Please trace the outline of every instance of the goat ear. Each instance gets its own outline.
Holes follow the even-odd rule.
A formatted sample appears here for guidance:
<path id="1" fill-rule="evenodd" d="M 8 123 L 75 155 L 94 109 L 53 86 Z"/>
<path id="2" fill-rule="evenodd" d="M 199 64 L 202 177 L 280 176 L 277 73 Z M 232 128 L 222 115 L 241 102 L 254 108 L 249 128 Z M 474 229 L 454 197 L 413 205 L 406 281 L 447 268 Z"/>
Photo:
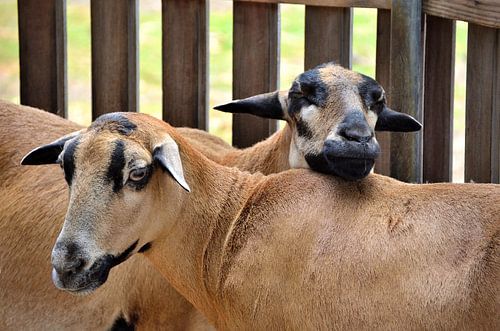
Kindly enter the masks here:
<path id="1" fill-rule="evenodd" d="M 276 91 L 274 92 L 256 95 L 251 97 L 239 100 L 235 100 L 226 104 L 215 106 L 214 109 L 231 113 L 246 113 L 265 118 L 286 120 L 286 91 Z"/>
<path id="2" fill-rule="evenodd" d="M 387 107 L 385 107 L 379 115 L 376 123 L 375 130 L 378 131 L 406 132 L 411 132 L 418 131 L 422 128 L 422 124 L 410 115 L 403 113 L 394 111 Z"/>
<path id="3" fill-rule="evenodd" d="M 48 144 L 40 146 L 34 149 L 25 155 L 21 161 L 21 165 L 36 165 L 53 164 L 57 163 L 58 158 L 64 147 L 65 142 L 78 136 L 82 131 L 76 131 L 60 138 Z"/>
<path id="4" fill-rule="evenodd" d="M 159 144 L 154 147 L 153 156 L 154 160 L 166 171 L 170 173 L 170 174 L 178 184 L 188 192 L 192 191 L 191 190 L 184 177 L 183 168 L 177 143 L 169 136 L 167 135 L 163 142 Z"/>

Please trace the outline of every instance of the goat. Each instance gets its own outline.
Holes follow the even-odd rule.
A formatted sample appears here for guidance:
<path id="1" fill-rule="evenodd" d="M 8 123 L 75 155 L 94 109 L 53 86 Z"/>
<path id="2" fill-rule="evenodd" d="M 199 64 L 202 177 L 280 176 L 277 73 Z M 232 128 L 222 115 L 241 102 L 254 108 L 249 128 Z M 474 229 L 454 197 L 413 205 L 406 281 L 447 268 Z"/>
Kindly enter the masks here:
<path id="1" fill-rule="evenodd" d="M 109 270 L 140 251 L 145 255 L 167 280 L 218 328 L 230 330 L 241 329 L 498 329 L 500 325 L 499 307 L 500 267 L 499 241 L 500 225 L 500 184 L 407 184 L 382 176 L 372 174 L 356 183 L 302 169 L 296 169 L 269 176 L 241 172 L 235 168 L 227 168 L 207 159 L 166 123 L 143 114 L 115 113 L 101 116 L 88 129 L 68 135 L 32 151 L 23 158 L 23 164 L 61 164 L 70 189 L 69 205 L 64 224 L 52 252 L 53 281 L 58 288 L 77 293 L 90 293 L 105 284 Z"/>
<path id="2" fill-rule="evenodd" d="M 285 120 L 287 123 L 284 128 L 265 140 L 245 149 L 232 148 L 219 139 L 199 130 L 179 127 L 179 132 L 196 148 L 212 160 L 227 166 L 232 166 L 252 172 L 260 172 L 267 175 L 294 168 L 306 168 L 352 180 L 363 178 L 370 172 L 379 153 L 379 146 L 373 131 L 411 132 L 420 130 L 422 126 L 417 120 L 407 114 L 396 112 L 387 107 L 384 89 L 372 78 L 331 63 L 326 63 L 301 74 L 296 78 L 288 91 L 277 91 L 254 96 L 214 107 L 218 110 L 234 113 L 247 113 L 266 118 Z"/>
<path id="3" fill-rule="evenodd" d="M 28 107 L 15 105 L 5 102 L 0 102 L 0 185 L 0 270 L 0 330 L 61 330 L 65 329 L 104 330 L 125 325 L 142 329 L 211 329 L 206 320 L 190 303 L 177 293 L 144 258 L 137 256 L 120 266 L 111 274 L 108 284 L 91 296 L 73 296 L 56 289 L 50 279 L 50 252 L 62 225 L 67 204 L 66 184 L 58 171 L 47 167 L 20 167 L 18 161 L 24 152 L 33 148 L 33 144 L 47 142 L 67 133 L 82 129 L 82 127 L 49 113 Z"/>
<path id="4" fill-rule="evenodd" d="M 374 109 L 367 109 L 373 102 L 372 94 L 380 94 L 375 97 L 381 103 L 377 113 L 381 114 L 378 129 L 404 131 L 420 127 L 410 116 L 393 112 L 386 108 L 382 88 L 371 79 L 334 65 L 328 64 L 300 75 L 290 90 L 288 100 L 285 92 L 266 94 L 228 104 L 219 108 L 236 112 L 246 111 L 262 116 L 276 116 L 281 110 L 281 117 L 289 122 L 285 128 L 265 141 L 245 150 L 236 150 L 219 139 L 199 130 L 186 128 L 179 129 L 186 139 L 209 158 L 218 162 L 254 172 L 260 171 L 266 174 L 283 171 L 290 168 L 289 149 L 295 156 L 304 155 L 304 148 L 321 144 L 325 137 L 317 132 L 329 132 L 330 139 L 336 133 L 332 128 L 350 123 L 352 136 L 360 128 L 365 129 L 372 137 L 374 122 L 369 128 L 364 117 L 373 116 Z M 138 284 L 148 284 L 153 289 L 162 289 L 157 291 L 133 285 L 127 286 L 134 295 L 130 298 L 116 298 L 120 291 L 110 290 L 103 294 L 107 299 L 103 301 L 111 313 L 97 306 L 98 298 L 89 301 L 68 298 L 53 290 L 52 284 L 42 282 L 30 290 L 13 286 L 6 287 L 4 305 L 5 316 L 10 320 L 8 327 L 14 329 L 25 328 L 35 320 L 43 325 L 60 328 L 77 324 L 82 328 L 88 327 L 105 326 L 123 314 L 128 322 L 133 323 L 139 328 L 160 323 L 165 327 L 189 324 L 193 315 L 195 321 L 201 320 L 192 307 L 167 285 L 163 285 L 146 263 L 142 270 L 140 260 L 127 269 L 138 269 L 144 276 L 138 275 L 135 280 Z M 63 192 L 63 182 L 54 178 L 47 178 L 41 169 L 31 169 L 23 182 L 18 180 L 20 171 L 14 162 L 19 157 L 11 157 L 3 159 L 10 164 L 0 167 L 4 173 L 12 171 L 18 173 L 16 182 L 4 186 L 4 196 L 8 197 L 22 193 L 23 198 L 19 198 L 19 202 L 2 211 L 4 223 L 0 225 L 6 238 L 3 242 L 3 252 L 10 252 L 19 239 L 18 235 L 25 234 L 24 227 L 30 224 L 29 228 L 35 232 L 32 242 L 42 242 L 48 247 L 53 241 L 64 209 L 66 205 L 65 198 L 62 194 L 55 199 L 56 192 Z M 79 127 L 44 113 L 4 103 L 2 107 L 5 127 L 2 152 L 19 154 L 19 150 L 27 150 L 26 145 L 33 142 L 33 138 L 26 138 L 36 132 L 42 135 L 36 139 L 48 140 Z M 40 271 L 48 268 L 40 262 L 49 260 L 39 255 L 49 250 L 36 250 L 17 258 L 29 260 L 24 263 L 17 263 L 17 274 L 31 275 L 33 271 L 18 266 L 40 266 Z M 313 95 L 315 90 L 322 91 L 321 110 L 305 104 L 297 96 L 297 85 L 304 90 L 307 85 L 308 98 Z M 39 315 L 40 311 L 48 311 L 47 307 L 75 307 L 74 311 L 90 303 L 96 307 L 85 314 L 80 312 L 72 314 L 51 309 L 52 314 Z M 170 302 L 180 309 L 171 308 L 161 314 L 147 307 L 147 303 L 154 307 L 166 306 Z M 44 233 L 42 224 L 48 222 L 53 223 L 52 234 Z M 311 112 L 322 113 L 323 119 L 312 124 Z M 21 217 L 16 214 L 22 209 L 24 223 L 7 222 L 7 220 Z M 2 264 L 10 269 L 13 256 L 6 254 Z M 35 305 L 30 298 L 33 292 L 44 293 Z M 48 180 L 55 183 L 49 197 L 45 192 Z M 28 191 L 18 187 L 25 181 L 30 181 L 33 185 Z M 343 108 L 356 112 L 354 117 L 347 116 Z M 14 297 L 25 298 L 16 305 L 11 304 Z M 314 135 L 303 135 L 306 130 L 315 131 Z M 10 284 L 15 278 L 6 278 L 3 283 Z M 120 286 L 126 281 L 116 277 Z M 47 203 L 42 200 L 49 199 L 58 203 Z M 72 303 L 67 305 L 59 304 L 65 300 Z M 352 93 L 359 94 L 358 98 L 352 98 Z M 47 316 L 46 321 L 41 320 L 39 316 Z M 169 294 L 158 297 L 160 292 Z M 300 101 L 303 109 L 296 105 Z M 29 303 L 31 309 L 23 307 Z M 119 275 L 128 273 L 120 270 Z M 353 147 L 362 144 L 352 143 Z M 377 147 L 375 138 L 372 143 Z M 395 117 L 399 122 L 392 122 Z M 25 312 L 21 317 L 19 311 Z M 100 324 L 90 324 L 96 321 Z"/>
<path id="5" fill-rule="evenodd" d="M 387 107 L 384 89 L 372 78 L 344 68 L 333 63 L 325 63 L 303 73 L 296 78 L 288 91 L 278 91 L 259 95 L 214 107 L 219 110 L 234 113 L 247 113 L 266 118 L 285 120 L 287 124 L 283 129 L 264 141 L 246 149 L 240 150 L 227 150 L 220 160 L 215 159 L 218 163 L 264 174 L 270 174 L 293 168 L 308 168 L 320 172 L 339 176 L 350 181 L 364 178 L 372 169 L 380 150 L 373 131 L 411 132 L 421 130 L 421 124 L 412 117 L 403 113 L 396 112 Z"/>

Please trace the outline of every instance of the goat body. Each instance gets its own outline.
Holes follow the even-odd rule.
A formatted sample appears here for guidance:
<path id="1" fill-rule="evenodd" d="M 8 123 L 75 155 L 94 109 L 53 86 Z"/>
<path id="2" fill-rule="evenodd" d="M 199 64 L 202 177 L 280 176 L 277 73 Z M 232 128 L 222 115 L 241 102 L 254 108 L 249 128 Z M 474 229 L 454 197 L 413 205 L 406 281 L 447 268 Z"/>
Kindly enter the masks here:
<path id="1" fill-rule="evenodd" d="M 179 145 L 188 183 L 195 188 L 188 196 L 179 219 L 184 220 L 168 237 L 153 243 L 153 249 L 146 254 L 167 279 L 219 328 L 224 329 L 379 329 L 498 329 L 500 325 L 499 307 L 500 265 L 499 243 L 500 225 L 500 186 L 492 184 L 437 184 L 411 185 L 378 175 L 373 175 L 355 184 L 305 170 L 293 170 L 267 177 L 251 176 L 204 161 L 202 156 L 188 147 L 181 137 L 168 130 Z"/>

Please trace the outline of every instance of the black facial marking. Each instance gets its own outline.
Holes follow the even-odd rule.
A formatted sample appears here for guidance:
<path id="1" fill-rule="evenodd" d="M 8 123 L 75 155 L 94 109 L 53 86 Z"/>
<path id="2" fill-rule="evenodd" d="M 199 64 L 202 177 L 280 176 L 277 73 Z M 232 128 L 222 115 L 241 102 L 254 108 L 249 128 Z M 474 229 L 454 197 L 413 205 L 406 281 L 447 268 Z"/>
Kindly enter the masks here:
<path id="1" fill-rule="evenodd" d="M 65 179 L 69 186 L 71 186 L 74 173 L 75 170 L 74 155 L 79 142 L 76 138 L 75 140 L 69 142 L 69 144 L 67 145 L 63 155 L 63 166 L 65 177 Z"/>
<path id="2" fill-rule="evenodd" d="M 137 125 L 131 122 L 127 117 L 120 113 L 108 113 L 98 117 L 95 121 L 91 124 L 90 129 L 95 129 L 106 128 L 112 131 L 115 131 L 123 135 L 129 136 L 137 127 Z"/>
<path id="3" fill-rule="evenodd" d="M 90 268 L 81 272 L 71 273 L 59 274 L 59 279 L 63 286 L 62 288 L 71 292 L 77 292 L 93 290 L 97 289 L 100 286 L 105 283 L 109 275 L 110 270 L 114 267 L 127 260 L 138 244 L 138 240 L 137 240 L 132 244 L 123 252 L 117 256 L 110 254 L 105 255 L 97 259 Z"/>
<path id="4" fill-rule="evenodd" d="M 290 102 L 288 110 L 291 116 L 298 113 L 302 108 L 313 104 L 322 108 L 326 103 L 328 96 L 328 87 L 323 81 L 320 76 L 320 70 L 321 66 L 318 66 L 299 75 L 292 85 L 289 91 L 289 98 Z"/>
<path id="5" fill-rule="evenodd" d="M 100 284 L 103 284 L 107 279 L 110 271 L 113 267 L 118 265 L 127 260 L 132 252 L 136 247 L 139 241 L 137 240 L 131 245 L 123 252 L 120 255 L 116 256 L 109 254 L 105 255 L 97 260 L 91 268 L 96 270 L 95 273 Z"/>
<path id="6" fill-rule="evenodd" d="M 377 81 L 365 75 L 360 75 L 364 78 L 358 85 L 358 90 L 366 107 L 371 107 L 374 111 L 378 112 L 382 111 L 385 101 L 385 97 L 383 100 L 379 100 L 383 90 Z"/>
<path id="7" fill-rule="evenodd" d="M 123 170 L 125 166 L 125 157 L 124 153 L 125 145 L 123 141 L 117 140 L 113 151 L 111 157 L 107 172 L 106 177 L 108 181 L 113 183 L 113 191 L 116 193 L 120 191 L 123 187 Z"/>
<path id="8" fill-rule="evenodd" d="M 110 331 L 135 331 L 136 329 L 135 325 L 136 321 L 135 319 L 128 321 L 125 319 L 123 315 L 120 315 L 115 321 L 110 329 Z"/>
<path id="9" fill-rule="evenodd" d="M 296 126 L 298 134 L 298 135 L 307 139 L 311 139 L 313 138 L 313 134 L 307 123 L 305 122 L 299 117 L 296 122 Z"/>
<path id="10" fill-rule="evenodd" d="M 149 242 L 147 243 L 141 247 L 138 251 L 139 253 L 143 253 L 147 251 L 151 248 L 152 244 Z"/>
<path id="11" fill-rule="evenodd" d="M 323 153 L 319 153 L 321 154 L 306 154 L 305 157 L 306 161 L 308 164 L 314 171 L 330 174 L 330 168 L 326 158 L 325 157 Z"/>

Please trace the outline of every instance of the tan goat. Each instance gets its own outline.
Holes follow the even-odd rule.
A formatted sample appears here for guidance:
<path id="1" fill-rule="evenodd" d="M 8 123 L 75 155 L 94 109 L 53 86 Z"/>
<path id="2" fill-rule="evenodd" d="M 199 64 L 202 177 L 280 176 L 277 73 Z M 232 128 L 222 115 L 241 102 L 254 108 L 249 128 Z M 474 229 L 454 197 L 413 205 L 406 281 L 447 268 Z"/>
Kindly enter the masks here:
<path id="1" fill-rule="evenodd" d="M 31 150 L 35 144 L 51 141 L 65 134 L 81 129 L 78 125 L 37 109 L 0 102 L 0 230 L 0 330 L 63 330 L 67 329 L 90 330 L 108 330 L 115 323 L 116 327 L 135 324 L 138 329 L 152 330 L 158 328 L 170 330 L 210 329 L 205 319 L 157 273 L 143 257 L 135 256 L 112 272 L 106 285 L 91 296 L 73 296 L 56 289 L 50 278 L 50 252 L 63 223 L 68 201 L 67 186 L 59 169 L 48 167 L 20 167 L 19 161 L 25 151 Z"/>
<path id="2" fill-rule="evenodd" d="M 98 308 L 99 295 L 94 300 L 72 299 L 55 291 L 43 272 L 48 270 L 47 248 L 16 257 L 17 260 L 25 259 L 23 263 L 18 263 L 16 268 L 12 267 L 13 247 L 20 240 L 19 235 L 25 235 L 25 226 L 34 232 L 31 242 L 43 242 L 46 248 L 52 245 L 66 206 L 66 195 L 63 182 L 53 174 L 47 177 L 45 169 L 20 169 L 14 161 L 20 159 L 21 151 L 25 152 L 41 141 L 48 141 L 78 128 L 73 124 L 42 112 L 6 103 L 0 103 L 0 129 L 4 144 L 0 152 L 10 155 L 0 167 L 0 171 L 16 173 L 16 179 L 8 182 L 11 177 L 6 175 L 3 190 L 5 197 L 20 196 L 17 204 L 6 204 L 6 209 L 0 211 L 4 221 L 0 228 L 5 238 L 1 247 L 6 254 L 2 264 L 6 268 L 17 269 L 17 274 L 32 275 L 32 270 L 18 266 L 39 266 L 40 276 L 46 282 L 36 283 L 42 287 L 21 288 L 7 285 L 3 301 L 5 314 L 10 329 L 25 328 L 35 321 L 49 328 L 78 325 L 82 328 L 110 325 L 122 312 L 126 320 L 140 328 L 156 325 L 167 327 L 184 326 L 199 320 L 191 306 L 167 285 L 157 284 L 161 281 L 148 266 L 127 283 L 128 295 L 115 289 L 126 283 L 130 276 L 120 277 L 131 269 L 140 268 L 141 261 L 124 264 L 132 266 L 114 272 L 119 275 L 111 279 L 118 285 L 109 287 L 110 291 L 102 291 L 104 309 Z M 412 118 L 383 108 L 382 87 L 369 78 L 330 64 L 300 75 L 295 82 L 289 100 L 283 92 L 279 100 L 277 92 L 230 103 L 220 108 L 237 112 L 243 111 L 269 117 L 276 117 L 279 111 L 288 123 L 285 128 L 265 141 L 245 150 L 236 150 L 219 139 L 200 130 L 184 128 L 178 129 L 188 141 L 212 160 L 253 172 L 260 171 L 267 174 L 289 169 L 289 150 L 296 156 L 305 154 L 305 150 L 297 147 L 296 141 L 302 141 L 301 147 L 321 146 L 326 137 L 322 132 L 334 134 L 335 123 L 344 121 L 348 113 L 343 108 L 363 114 L 368 118 L 373 117 L 368 107 L 373 103 L 369 93 L 378 93 L 382 107 L 376 113 L 384 112 L 384 129 L 407 131 L 409 126 L 414 129 L 419 127 Z M 297 97 L 296 84 L 308 87 L 308 97 L 313 96 L 315 88 L 323 91 L 323 108 L 315 109 L 307 104 L 303 111 L 297 108 L 296 102 L 305 103 Z M 160 313 L 146 306 L 165 307 L 171 303 L 176 306 Z M 306 127 L 315 133 L 314 137 L 302 135 L 298 127 Z M 311 112 L 323 113 L 323 121 L 312 122 Z M 366 127 L 367 122 L 362 118 L 354 122 L 372 133 L 374 122 L 371 128 Z M 47 309 L 54 306 L 62 307 L 71 306 L 73 315 L 65 310 Z M 41 230 L 48 221 L 51 225 L 49 234 Z M 37 297 L 36 305 L 31 297 L 34 292 L 45 293 Z M 25 180 L 33 185 L 29 190 L 23 190 Z M 15 280 L 7 275 L 3 282 L 9 284 Z M 16 306 L 11 304 L 14 297 L 21 298 Z M 334 79 L 324 79 L 329 72 Z M 6 222 L 12 219 L 20 220 L 24 222 Z M 50 195 L 44 192 L 51 185 Z M 89 305 L 95 305 L 95 310 L 89 310 Z M 67 301 L 72 303 L 68 305 L 58 304 Z M 353 98 L 352 93 L 359 94 L 358 98 Z M 86 314 L 81 313 L 79 309 L 86 309 Z M 393 117 L 399 121 L 391 124 Z M 57 201 L 49 204 L 44 200 Z M 40 311 L 47 312 L 41 316 Z M 58 191 L 61 196 L 55 197 Z M 326 89 L 331 95 L 325 94 Z"/>
<path id="3" fill-rule="evenodd" d="M 192 148 L 185 139 L 165 123 L 142 114 L 117 113 L 99 118 L 88 129 L 32 151 L 24 158 L 25 163 L 61 163 L 70 187 L 70 201 L 64 225 L 52 252 L 53 281 L 60 289 L 81 293 L 93 292 L 104 283 L 110 269 L 141 250 L 167 280 L 219 328 L 233 330 L 293 329 L 297 330 L 336 329 L 499 329 L 500 254 L 498 249 L 500 228 L 500 185 L 452 184 L 410 185 L 375 174 L 355 183 L 303 170 L 292 170 L 271 176 L 253 175 L 216 164 Z M 54 152 L 55 145 L 65 146 L 61 154 Z"/>

